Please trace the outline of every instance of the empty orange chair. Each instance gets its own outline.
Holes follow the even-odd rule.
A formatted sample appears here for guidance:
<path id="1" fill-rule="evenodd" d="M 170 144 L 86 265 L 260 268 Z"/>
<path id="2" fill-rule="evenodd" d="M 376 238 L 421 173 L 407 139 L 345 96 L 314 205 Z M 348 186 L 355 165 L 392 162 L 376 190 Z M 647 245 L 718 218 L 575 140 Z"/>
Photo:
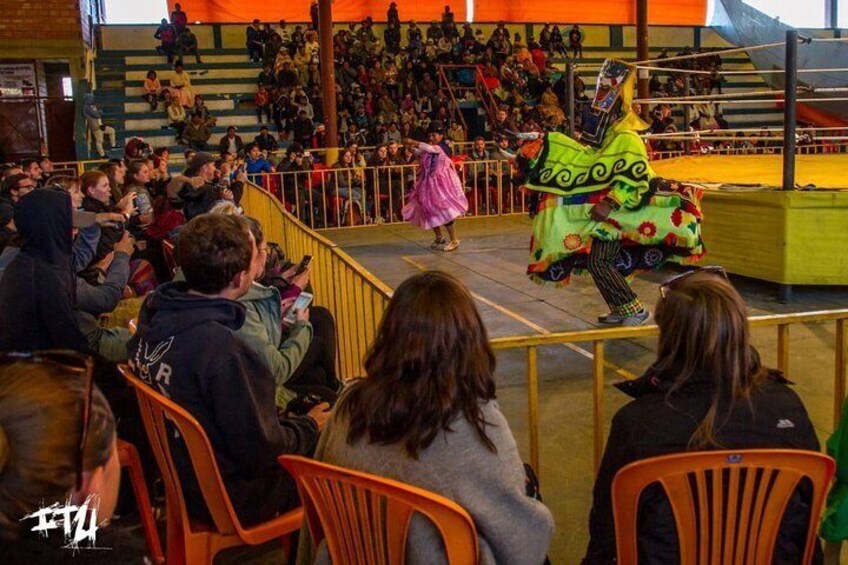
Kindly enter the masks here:
<path id="1" fill-rule="evenodd" d="M 167 513 L 167 561 L 169 565 L 186 564 L 210 564 L 217 553 L 228 548 L 244 545 L 258 545 L 280 537 L 286 553 L 290 552 L 290 534 L 300 530 L 303 513 L 300 508 L 263 523 L 247 528 L 242 526 L 234 510 L 219 471 L 211 445 L 202 427 L 188 412 L 138 379 L 127 365 L 120 365 L 119 370 L 135 390 L 147 434 L 165 484 Z M 178 473 L 169 448 L 166 420 L 177 429 L 188 450 L 203 497 L 213 521 L 213 525 L 195 523 L 188 516 Z"/>
<path id="2" fill-rule="evenodd" d="M 673 511 L 679 544 L 681 565 L 712 564 L 756 565 L 771 563 L 781 521 L 791 496 L 802 479 L 809 479 L 813 490 L 810 519 L 803 564 L 811 564 L 819 520 L 829 484 L 834 474 L 835 464 L 831 457 L 811 451 L 758 449 L 754 450 L 694 452 L 649 458 L 627 465 L 616 474 L 612 486 L 612 495 L 618 564 L 627 565 L 638 564 L 637 541 L 637 523 L 639 496 L 647 486 L 657 483 L 664 489 Z"/>
<path id="3" fill-rule="evenodd" d="M 451 500 L 419 488 L 396 481 L 338 467 L 299 456 L 280 456 L 279 463 L 296 478 L 306 520 L 315 548 L 326 539 L 330 557 L 333 563 L 349 565 L 402 565 L 405 561 L 406 538 L 413 513 L 421 513 L 433 523 L 441 535 L 446 549 L 447 561 L 451 565 L 476 565 L 478 561 L 478 545 L 475 525 L 469 514 L 460 506 Z"/>
<path id="4" fill-rule="evenodd" d="M 117 445 L 120 466 L 127 469 L 128 474 L 136 500 L 145 537 L 152 561 L 157 564 L 161 564 L 165 562 L 148 492 L 144 477 L 140 459 L 137 451 L 134 445 L 118 438 Z"/>

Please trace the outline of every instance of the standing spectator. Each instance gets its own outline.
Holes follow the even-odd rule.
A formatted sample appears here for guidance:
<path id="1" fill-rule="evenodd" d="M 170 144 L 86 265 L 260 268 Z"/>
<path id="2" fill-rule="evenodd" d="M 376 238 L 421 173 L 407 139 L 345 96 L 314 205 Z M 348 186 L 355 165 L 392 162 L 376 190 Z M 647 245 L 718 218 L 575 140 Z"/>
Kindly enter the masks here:
<path id="1" fill-rule="evenodd" d="M 550 53 L 551 51 L 550 47 L 551 43 L 551 33 L 550 24 L 545 22 L 539 36 L 539 43 L 542 49 Z"/>
<path id="2" fill-rule="evenodd" d="M 191 149 L 198 151 L 206 151 L 208 147 L 208 142 L 212 134 L 211 130 L 200 114 L 192 114 L 190 122 L 185 126 L 182 132 L 182 138 Z"/>
<path id="3" fill-rule="evenodd" d="M 319 7 L 318 0 L 312 0 L 310 7 L 310 18 L 313 30 L 318 31 L 319 27 Z"/>
<path id="4" fill-rule="evenodd" d="M 458 121 L 454 121 L 448 129 L 447 136 L 448 140 L 454 143 L 458 143 L 460 144 L 466 142 L 466 137 L 465 132 L 461 125 Z"/>
<path id="5" fill-rule="evenodd" d="M 263 56 L 264 50 L 263 35 L 259 19 L 254 19 L 250 26 L 246 27 L 246 46 L 249 56 L 251 62 L 261 62 Z"/>
<path id="6" fill-rule="evenodd" d="M 101 158 L 105 158 L 105 151 L 103 143 L 104 134 L 108 137 L 112 148 L 116 148 L 116 132 L 114 128 L 103 124 L 102 117 L 102 113 L 96 105 L 93 92 L 84 94 L 84 108 L 83 110 L 87 125 L 87 134 L 94 138 L 97 155 Z"/>
<path id="7" fill-rule="evenodd" d="M 174 27 L 177 37 L 183 30 L 187 25 L 188 19 L 187 14 L 181 9 L 181 5 L 177 2 L 174 7 L 174 11 L 171 12 L 170 18 L 170 22 Z"/>
<path id="8" fill-rule="evenodd" d="M 158 109 L 158 104 L 162 91 L 162 87 L 155 70 L 149 70 L 143 83 L 144 93 L 143 98 L 147 101 L 153 113 Z"/>
<path id="9" fill-rule="evenodd" d="M 244 143 L 241 137 L 236 134 L 236 128 L 233 126 L 229 126 L 226 131 L 226 135 L 221 138 L 219 142 L 219 152 L 222 156 L 227 153 L 239 156 L 244 158 Z"/>
<path id="10" fill-rule="evenodd" d="M 181 63 L 185 55 L 195 55 L 197 65 L 202 63 L 199 53 L 199 49 L 197 37 L 193 33 L 188 27 L 185 27 L 177 38 L 177 47 L 178 59 Z"/>
<path id="11" fill-rule="evenodd" d="M 387 11 L 387 23 L 394 23 L 396 28 L 400 28 L 400 23 L 399 14 L 396 2 L 391 2 L 389 7 Z"/>
<path id="12" fill-rule="evenodd" d="M 569 32 L 569 47 L 572 52 L 572 59 L 583 59 L 583 46 L 582 46 L 584 37 L 582 32 L 576 23 Z"/>
<path id="13" fill-rule="evenodd" d="M 269 153 L 277 150 L 279 146 L 274 136 L 270 134 L 267 126 L 262 126 L 260 129 L 260 134 L 255 137 L 254 143 L 257 144 L 261 151 Z"/>
<path id="14" fill-rule="evenodd" d="M 167 55 L 167 63 L 172 64 L 174 59 L 174 55 L 176 51 L 177 35 L 175 28 L 168 20 L 163 18 L 153 37 L 162 43 L 156 49 L 159 54 Z"/>
<path id="15" fill-rule="evenodd" d="M 393 21 L 389 21 L 385 30 L 384 31 L 384 43 L 386 48 L 386 52 L 392 55 L 395 55 L 400 52 L 401 35 L 400 30 Z"/>
<path id="16" fill-rule="evenodd" d="M 565 48 L 564 41 L 563 37 L 558 25 L 554 25 L 554 26 L 551 32 L 551 44 L 550 51 L 553 56 L 558 54 L 566 58 L 567 58 L 567 53 Z"/>
<path id="17" fill-rule="evenodd" d="M 281 39 L 283 48 L 286 49 L 288 48 L 291 42 L 291 37 L 290 33 L 287 28 L 287 24 L 285 20 L 279 20 L 279 26 L 277 32 Z"/>
<path id="18" fill-rule="evenodd" d="M 212 214 L 194 219 L 183 227 L 177 240 L 177 250 L 185 282 L 164 284 L 145 303 L 139 318 L 138 331 L 126 349 L 137 373 L 150 385 L 190 412 L 206 432 L 219 465 L 224 484 L 240 521 L 247 526 L 267 520 L 298 505 L 294 480 L 276 462 L 281 454 L 310 454 L 314 448 L 320 430 L 329 415 L 327 404 L 320 405 L 303 417 L 279 418 L 275 404 L 275 379 L 262 359 L 234 333 L 244 324 L 245 307 L 235 301 L 248 292 L 254 278 L 257 253 L 255 241 L 243 217 Z M 184 446 L 172 451 L 190 516 L 195 520 L 210 523 L 210 518 L 186 452 Z M 161 353 L 155 357 L 148 356 L 153 350 Z M 158 378 L 167 372 L 172 378 Z"/>

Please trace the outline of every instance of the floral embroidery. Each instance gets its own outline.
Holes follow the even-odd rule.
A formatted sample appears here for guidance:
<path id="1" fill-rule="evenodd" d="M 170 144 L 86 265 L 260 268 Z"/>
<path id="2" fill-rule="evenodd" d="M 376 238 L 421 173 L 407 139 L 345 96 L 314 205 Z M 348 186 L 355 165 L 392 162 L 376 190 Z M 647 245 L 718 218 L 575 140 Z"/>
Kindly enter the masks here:
<path id="1" fill-rule="evenodd" d="M 671 220 L 674 226 L 678 227 L 682 224 L 682 219 L 683 214 L 681 208 L 675 208 L 671 216 Z"/>
<path id="2" fill-rule="evenodd" d="M 579 235 L 575 234 L 568 234 L 564 239 L 563 243 L 566 249 L 571 250 L 575 250 L 580 248 L 582 244 L 582 239 Z"/>
<path id="3" fill-rule="evenodd" d="M 645 237 L 652 237 L 657 234 L 657 229 L 655 224 L 651 222 L 647 221 L 642 223 L 638 226 L 637 230 L 639 234 Z"/>

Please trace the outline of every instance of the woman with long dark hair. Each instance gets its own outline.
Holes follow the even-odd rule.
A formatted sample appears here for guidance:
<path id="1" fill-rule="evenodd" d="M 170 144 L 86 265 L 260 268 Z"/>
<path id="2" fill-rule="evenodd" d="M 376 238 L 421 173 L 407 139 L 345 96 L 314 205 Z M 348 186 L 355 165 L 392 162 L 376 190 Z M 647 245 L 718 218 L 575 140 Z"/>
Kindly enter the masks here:
<path id="1" fill-rule="evenodd" d="M 622 467 L 635 461 L 659 455 L 717 449 L 785 448 L 820 451 L 818 439 L 805 407 L 780 372 L 765 368 L 751 342 L 745 303 L 719 267 L 709 267 L 672 278 L 660 287 L 660 298 L 656 307 L 656 321 L 660 331 L 656 360 L 643 377 L 619 386 L 635 398 L 614 416 L 603 460 L 595 483 L 593 508 L 590 517 L 590 541 L 584 564 L 615 563 L 616 553 L 611 495 L 612 479 Z M 661 488 L 649 487 L 642 496 L 639 523 L 640 563 L 679 563 L 678 545 L 670 506 Z M 809 515 L 809 494 L 802 489 L 794 495 L 784 516 L 775 554 L 775 563 L 799 563 L 803 555 Z"/>
<path id="2" fill-rule="evenodd" d="M 542 564 L 554 531 L 552 513 L 540 502 L 525 495 L 525 472 L 511 431 L 495 399 L 495 356 L 489 344 L 486 331 L 469 292 L 458 280 L 442 272 L 425 272 L 406 280 L 396 289 L 365 362 L 367 377 L 351 384 L 342 397 L 318 444 L 315 459 L 413 484 L 452 499 L 468 511 L 477 526 L 482 564 Z M 434 527 L 424 517 L 413 517 L 407 548 L 407 563 L 446 563 L 446 557 Z M 303 541 L 299 557 L 303 563 L 309 559 L 309 544 Z M 318 552 L 318 563 L 328 562 L 324 547 Z"/>

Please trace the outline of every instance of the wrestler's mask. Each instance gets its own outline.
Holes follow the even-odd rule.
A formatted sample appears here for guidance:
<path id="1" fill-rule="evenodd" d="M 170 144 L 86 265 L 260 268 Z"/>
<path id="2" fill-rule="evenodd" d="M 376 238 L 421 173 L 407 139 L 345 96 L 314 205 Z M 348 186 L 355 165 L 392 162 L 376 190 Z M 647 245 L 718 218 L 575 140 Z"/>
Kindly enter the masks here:
<path id="1" fill-rule="evenodd" d="M 581 141 L 591 145 L 600 146 L 609 127 L 617 121 L 621 115 L 622 111 L 624 89 L 633 71 L 632 67 L 621 61 L 606 59 L 599 72 L 596 87 L 596 92 L 588 113 L 584 115 Z"/>

